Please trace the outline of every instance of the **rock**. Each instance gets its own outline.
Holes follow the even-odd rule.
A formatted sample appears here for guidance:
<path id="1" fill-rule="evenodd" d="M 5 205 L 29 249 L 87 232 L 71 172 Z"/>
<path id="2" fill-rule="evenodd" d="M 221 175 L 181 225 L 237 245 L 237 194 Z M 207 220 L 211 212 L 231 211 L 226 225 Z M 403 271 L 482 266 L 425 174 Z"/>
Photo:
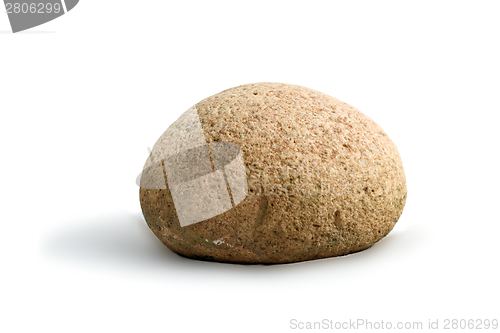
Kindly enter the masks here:
<path id="1" fill-rule="evenodd" d="M 355 108 L 328 95 L 300 86 L 276 83 L 257 83 L 232 88 L 205 99 L 184 113 L 157 141 L 145 165 L 141 179 L 140 200 L 144 216 L 150 228 L 161 241 L 174 252 L 190 258 L 223 262 L 271 264 L 295 262 L 343 255 L 368 248 L 390 232 L 402 213 L 407 193 L 406 183 L 401 159 L 396 147 L 380 126 Z"/>

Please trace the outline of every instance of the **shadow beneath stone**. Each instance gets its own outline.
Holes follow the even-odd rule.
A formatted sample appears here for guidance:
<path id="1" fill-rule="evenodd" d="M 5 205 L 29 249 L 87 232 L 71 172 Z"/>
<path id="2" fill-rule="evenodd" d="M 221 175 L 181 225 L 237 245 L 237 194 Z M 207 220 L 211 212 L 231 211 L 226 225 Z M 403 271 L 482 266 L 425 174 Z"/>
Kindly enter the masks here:
<path id="1" fill-rule="evenodd" d="M 366 250 L 343 256 L 289 264 L 269 265 L 247 265 L 220 263 L 195 260 L 183 257 L 171 251 L 159 241 L 149 229 L 141 214 L 120 213 L 112 216 L 105 216 L 89 221 L 83 221 L 74 227 L 51 236 L 42 245 L 43 253 L 54 258 L 74 262 L 109 266 L 113 267 L 120 266 L 136 271 L 141 270 L 146 271 L 167 272 L 178 275 L 195 277 L 201 274 L 216 274 L 222 272 L 226 275 L 241 274 L 249 275 L 254 277 L 287 274 L 297 274 L 324 271 L 326 267 L 333 268 L 337 271 L 361 270 L 398 256 L 403 256 L 422 245 L 422 240 L 427 236 L 420 229 L 412 230 L 407 228 L 400 231 L 395 230 L 382 240 Z"/>

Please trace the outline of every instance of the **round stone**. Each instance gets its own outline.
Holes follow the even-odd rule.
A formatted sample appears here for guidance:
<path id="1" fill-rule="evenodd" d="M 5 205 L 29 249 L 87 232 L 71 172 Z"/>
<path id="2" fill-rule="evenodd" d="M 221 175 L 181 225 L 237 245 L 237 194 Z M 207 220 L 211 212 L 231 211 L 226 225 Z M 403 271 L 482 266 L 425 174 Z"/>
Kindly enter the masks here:
<path id="1" fill-rule="evenodd" d="M 223 262 L 260 264 L 288 263 L 343 255 L 368 248 L 390 232 L 402 213 L 406 201 L 407 191 L 402 161 L 395 145 L 379 125 L 355 108 L 339 100 L 314 90 L 299 86 L 277 83 L 255 83 L 232 88 L 205 99 L 186 111 L 157 141 L 145 165 L 140 181 L 140 202 L 145 219 L 153 232 L 172 251 L 190 258 Z"/>

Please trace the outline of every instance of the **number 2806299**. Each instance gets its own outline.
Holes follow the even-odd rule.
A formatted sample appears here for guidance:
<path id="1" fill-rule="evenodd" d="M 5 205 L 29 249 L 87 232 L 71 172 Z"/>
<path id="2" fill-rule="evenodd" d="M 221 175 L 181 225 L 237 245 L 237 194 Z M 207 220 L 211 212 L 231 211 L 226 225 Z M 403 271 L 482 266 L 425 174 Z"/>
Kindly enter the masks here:
<path id="1" fill-rule="evenodd" d="M 5 3 L 7 14 L 26 14 L 30 13 L 30 14 L 59 13 L 63 10 L 59 3 L 51 4 L 53 3 Z"/>

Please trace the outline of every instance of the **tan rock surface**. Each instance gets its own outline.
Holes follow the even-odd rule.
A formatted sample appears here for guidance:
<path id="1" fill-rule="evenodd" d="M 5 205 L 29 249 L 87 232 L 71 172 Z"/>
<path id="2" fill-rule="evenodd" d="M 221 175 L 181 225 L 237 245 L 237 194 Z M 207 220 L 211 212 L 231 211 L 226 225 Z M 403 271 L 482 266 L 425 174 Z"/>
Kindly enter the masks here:
<path id="1" fill-rule="evenodd" d="M 276 83 L 257 83 L 232 88 L 205 99 L 186 112 L 156 143 L 145 167 L 141 181 L 140 198 L 143 213 L 150 228 L 165 245 L 179 254 L 196 259 L 241 263 L 287 263 L 342 255 L 366 249 L 389 233 L 402 214 L 407 192 L 402 162 L 396 147 L 380 126 L 355 108 L 328 95 L 300 86 Z M 232 157 L 219 163 L 218 155 Z M 236 161 L 227 168 L 223 167 L 232 161 Z M 185 156 L 178 157 L 184 148 Z M 228 148 L 219 154 L 223 146 Z"/>

